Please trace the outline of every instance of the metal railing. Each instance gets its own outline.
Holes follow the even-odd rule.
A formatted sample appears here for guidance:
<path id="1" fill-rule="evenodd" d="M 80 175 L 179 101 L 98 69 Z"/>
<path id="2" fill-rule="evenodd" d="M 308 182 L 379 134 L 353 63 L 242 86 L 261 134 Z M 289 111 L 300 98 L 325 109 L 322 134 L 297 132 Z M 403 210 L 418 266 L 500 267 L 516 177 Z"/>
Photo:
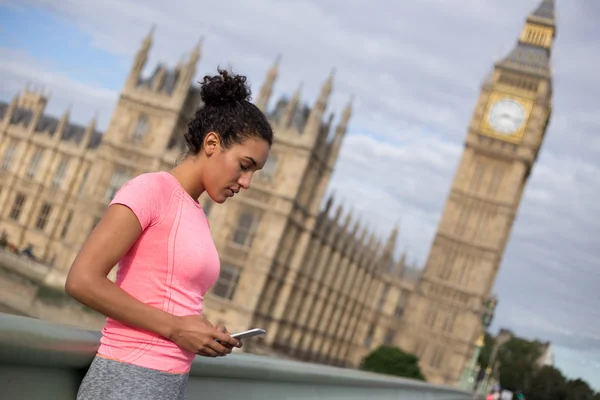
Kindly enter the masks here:
<path id="1" fill-rule="evenodd" d="M 453 400 L 472 400 L 472 394 L 455 388 L 432 385 L 422 382 L 353 370 L 259 356 L 242 353 L 216 359 L 197 357 L 192 366 L 188 388 L 188 399 L 284 399 L 289 400 L 312 399 L 354 399 Z M 0 314 L 0 398 L 8 400 L 75 399 L 78 387 L 99 345 L 100 333 L 78 328 L 20 316 Z"/>

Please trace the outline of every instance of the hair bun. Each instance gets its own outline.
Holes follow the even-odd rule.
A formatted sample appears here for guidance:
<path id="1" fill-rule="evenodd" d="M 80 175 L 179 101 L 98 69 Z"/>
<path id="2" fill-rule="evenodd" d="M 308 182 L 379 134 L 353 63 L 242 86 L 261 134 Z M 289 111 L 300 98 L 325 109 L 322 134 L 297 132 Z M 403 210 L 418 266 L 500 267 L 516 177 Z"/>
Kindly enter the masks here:
<path id="1" fill-rule="evenodd" d="M 205 76 L 201 84 L 201 97 L 204 104 L 208 106 L 218 106 L 230 104 L 241 101 L 250 101 L 251 90 L 246 81 L 246 77 L 229 73 L 225 70 L 218 68 L 219 75 L 211 76 Z"/>

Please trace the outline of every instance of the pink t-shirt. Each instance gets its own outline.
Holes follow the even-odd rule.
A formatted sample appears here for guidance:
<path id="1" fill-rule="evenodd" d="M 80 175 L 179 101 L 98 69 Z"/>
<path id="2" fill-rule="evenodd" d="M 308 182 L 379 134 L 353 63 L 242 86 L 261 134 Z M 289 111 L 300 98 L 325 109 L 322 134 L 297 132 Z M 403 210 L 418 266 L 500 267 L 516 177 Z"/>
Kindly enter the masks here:
<path id="1" fill-rule="evenodd" d="M 133 211 L 141 224 L 142 232 L 139 238 L 119 263 L 116 281 L 117 285 L 134 297 L 149 305 L 178 316 L 201 314 L 203 309 L 203 296 L 216 281 L 220 271 L 219 257 L 210 232 L 207 219 L 201 207 L 181 186 L 174 176 L 167 172 L 154 172 L 140 175 L 125 184 L 110 203 L 125 205 Z M 153 333 L 128 326 L 113 319 L 107 318 L 98 352 L 101 356 L 144 367 L 176 373 L 188 373 L 195 354 L 180 348 L 176 344 Z"/>

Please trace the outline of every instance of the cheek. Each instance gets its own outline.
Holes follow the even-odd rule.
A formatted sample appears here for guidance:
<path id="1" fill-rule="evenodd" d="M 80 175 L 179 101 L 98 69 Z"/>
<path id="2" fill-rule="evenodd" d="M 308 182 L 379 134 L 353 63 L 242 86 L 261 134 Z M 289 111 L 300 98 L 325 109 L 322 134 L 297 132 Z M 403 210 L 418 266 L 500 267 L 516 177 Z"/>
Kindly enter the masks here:
<path id="1" fill-rule="evenodd" d="M 232 158 L 225 161 L 223 168 L 223 174 L 225 179 L 230 183 L 235 183 L 240 177 L 242 173 L 240 162 L 238 158 Z"/>
<path id="2" fill-rule="evenodd" d="M 219 161 L 211 166 L 211 177 L 210 181 L 212 186 L 226 187 L 234 183 L 239 179 L 240 173 L 240 168 L 239 163 L 236 159 L 232 159 L 228 157 L 222 157 Z"/>

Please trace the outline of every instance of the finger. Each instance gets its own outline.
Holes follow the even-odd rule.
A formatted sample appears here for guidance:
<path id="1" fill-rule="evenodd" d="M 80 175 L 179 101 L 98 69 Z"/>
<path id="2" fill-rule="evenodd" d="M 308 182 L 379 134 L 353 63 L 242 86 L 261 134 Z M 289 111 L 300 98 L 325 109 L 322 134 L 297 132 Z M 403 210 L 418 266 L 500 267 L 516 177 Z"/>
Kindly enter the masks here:
<path id="1" fill-rule="evenodd" d="M 220 324 L 217 324 L 215 328 L 219 331 L 221 332 L 228 333 L 229 333 L 224 325 Z"/>
<path id="2" fill-rule="evenodd" d="M 215 357 L 219 356 L 218 355 L 215 351 L 209 348 L 203 348 L 198 351 L 197 354 L 201 356 L 214 358 Z"/>
<path id="3" fill-rule="evenodd" d="M 243 342 L 240 340 L 238 340 L 238 343 L 236 347 L 238 348 L 242 348 L 243 346 Z"/>
<path id="4" fill-rule="evenodd" d="M 219 340 L 220 343 L 224 345 L 229 345 L 233 347 L 237 346 L 238 342 L 238 340 L 232 337 L 230 334 L 222 332 L 217 331 L 216 333 L 215 331 L 215 339 Z"/>
<path id="5" fill-rule="evenodd" d="M 208 343 L 205 347 L 209 348 L 219 355 L 223 355 L 228 354 L 232 351 L 226 347 L 222 344 L 216 341 Z"/>

